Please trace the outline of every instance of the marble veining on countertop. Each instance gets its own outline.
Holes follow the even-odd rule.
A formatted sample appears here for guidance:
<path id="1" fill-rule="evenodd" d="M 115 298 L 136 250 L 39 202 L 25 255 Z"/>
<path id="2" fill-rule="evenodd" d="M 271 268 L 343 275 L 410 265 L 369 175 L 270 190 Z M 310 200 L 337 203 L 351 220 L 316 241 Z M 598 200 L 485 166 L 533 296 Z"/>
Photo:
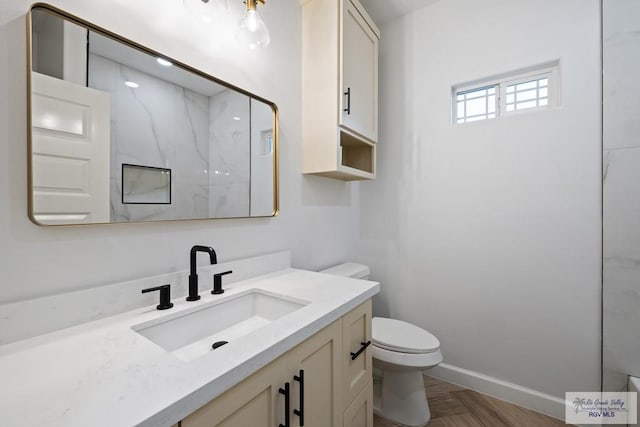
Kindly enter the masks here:
<path id="1" fill-rule="evenodd" d="M 15 426 L 128 426 L 170 426 L 242 380 L 374 295 L 379 289 L 378 283 L 294 269 L 288 269 L 232 284 L 222 296 L 202 293 L 202 300 L 188 303 L 182 298 L 173 300 L 175 307 L 167 311 L 155 311 L 155 305 L 0 347 L 0 375 L 3 379 L 3 386 L 0 390 L 0 410 L 5 424 Z M 306 301 L 310 303 L 241 338 L 189 362 L 183 361 L 132 330 L 135 325 L 236 295 L 249 289 L 259 289 Z"/>

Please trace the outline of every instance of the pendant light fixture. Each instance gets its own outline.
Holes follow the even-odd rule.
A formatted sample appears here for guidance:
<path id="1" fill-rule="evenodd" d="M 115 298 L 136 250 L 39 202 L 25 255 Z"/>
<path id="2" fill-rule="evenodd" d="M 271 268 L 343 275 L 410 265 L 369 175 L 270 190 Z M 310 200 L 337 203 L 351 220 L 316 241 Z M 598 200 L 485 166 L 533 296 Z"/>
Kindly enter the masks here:
<path id="1" fill-rule="evenodd" d="M 246 7 L 243 17 L 239 22 L 235 34 L 236 40 L 250 49 L 255 49 L 267 46 L 270 42 L 270 36 L 268 28 L 258 13 L 258 4 L 264 5 L 266 0 L 242 0 Z M 209 24 L 219 19 L 228 12 L 228 0 L 182 0 L 184 9 L 197 19 L 202 22 Z"/>
<path id="2" fill-rule="evenodd" d="M 265 0 L 245 0 L 246 6 L 245 14 L 239 23 L 236 32 L 236 39 L 241 43 L 245 45 L 250 49 L 265 47 L 270 43 L 270 35 L 267 26 L 258 14 L 257 3 L 264 4 Z"/>

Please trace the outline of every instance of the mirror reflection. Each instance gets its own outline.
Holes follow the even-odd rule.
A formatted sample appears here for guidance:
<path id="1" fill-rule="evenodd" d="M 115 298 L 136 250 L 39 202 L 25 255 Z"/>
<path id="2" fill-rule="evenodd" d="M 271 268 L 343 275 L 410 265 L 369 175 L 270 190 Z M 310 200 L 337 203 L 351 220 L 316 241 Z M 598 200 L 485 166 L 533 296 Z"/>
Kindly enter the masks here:
<path id="1" fill-rule="evenodd" d="M 277 213 L 275 106 L 246 92 L 175 63 L 168 58 L 107 35 L 98 29 L 79 24 L 75 19 L 57 10 L 38 6 L 31 10 L 31 197 L 30 216 L 37 224 L 48 225 L 242 217 L 271 216 Z"/>

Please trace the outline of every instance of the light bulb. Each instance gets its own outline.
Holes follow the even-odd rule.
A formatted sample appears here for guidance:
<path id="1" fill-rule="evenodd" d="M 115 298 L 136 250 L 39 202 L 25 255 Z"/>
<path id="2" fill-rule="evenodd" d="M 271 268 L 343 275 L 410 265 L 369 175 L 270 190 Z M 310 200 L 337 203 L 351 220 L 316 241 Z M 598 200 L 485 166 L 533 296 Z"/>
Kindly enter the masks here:
<path id="1" fill-rule="evenodd" d="M 256 10 L 249 10 L 246 12 L 247 30 L 251 32 L 255 32 L 258 28 L 260 18 Z"/>
<path id="2" fill-rule="evenodd" d="M 267 27 L 263 20 L 260 17 L 255 6 L 248 2 L 248 6 L 244 16 L 240 21 L 236 33 L 236 39 L 241 43 L 247 46 L 251 49 L 254 49 L 267 46 L 270 42 L 270 35 Z"/>

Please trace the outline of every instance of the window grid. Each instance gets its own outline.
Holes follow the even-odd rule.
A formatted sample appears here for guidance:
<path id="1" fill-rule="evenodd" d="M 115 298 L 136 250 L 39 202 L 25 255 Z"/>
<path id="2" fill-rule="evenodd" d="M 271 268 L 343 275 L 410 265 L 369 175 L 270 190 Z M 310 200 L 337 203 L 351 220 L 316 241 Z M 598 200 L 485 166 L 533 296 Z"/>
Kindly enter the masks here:
<path id="1" fill-rule="evenodd" d="M 492 85 L 460 92 L 456 94 L 456 100 L 457 111 L 456 115 L 457 123 L 462 123 L 489 119 L 496 117 L 497 99 L 496 95 L 497 85 Z"/>
<path id="2" fill-rule="evenodd" d="M 547 106 L 549 102 L 549 77 L 545 76 L 511 84 L 506 87 L 506 100 L 505 104 L 507 112 L 517 111 L 525 109 Z"/>
<path id="3" fill-rule="evenodd" d="M 504 115 L 526 110 L 548 108 L 556 103 L 555 82 L 557 70 L 557 65 L 544 69 L 538 69 L 538 71 L 487 83 L 473 88 L 455 89 L 454 94 L 454 102 L 453 121 L 458 124 L 491 119 Z"/>

